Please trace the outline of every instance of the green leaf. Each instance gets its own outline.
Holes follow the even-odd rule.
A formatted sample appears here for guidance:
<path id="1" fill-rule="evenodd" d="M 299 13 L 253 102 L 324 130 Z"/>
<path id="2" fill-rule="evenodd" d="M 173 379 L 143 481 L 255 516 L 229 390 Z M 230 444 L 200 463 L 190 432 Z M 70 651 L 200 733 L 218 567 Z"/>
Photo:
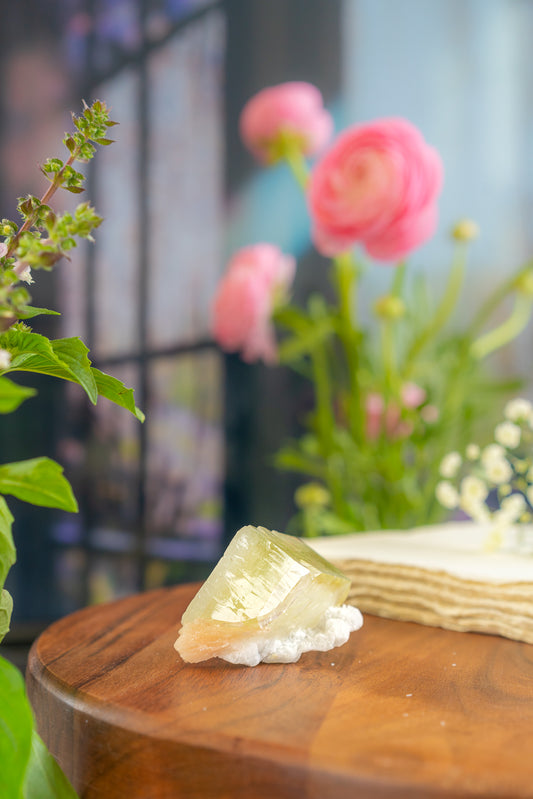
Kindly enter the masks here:
<path id="1" fill-rule="evenodd" d="M 0 496 L 0 587 L 3 588 L 7 574 L 9 570 L 16 560 L 16 552 L 12 535 L 12 530 L 13 517 L 4 498 Z"/>
<path id="2" fill-rule="evenodd" d="M 10 368 L 5 372 L 14 371 L 24 371 L 40 373 L 56 377 L 80 384 L 87 392 L 92 402 L 96 403 L 97 395 L 96 386 L 87 354 L 88 350 L 79 338 L 60 339 L 51 342 L 44 336 L 23 330 L 10 330 L 0 336 L 0 346 L 8 350 L 12 358 Z"/>
<path id="3" fill-rule="evenodd" d="M 0 466 L 0 493 L 12 495 L 19 499 L 39 506 L 50 507 L 77 513 L 78 507 L 69 483 L 63 475 L 63 469 L 57 462 L 45 457 L 26 460 L 4 464 Z"/>
<path id="4" fill-rule="evenodd" d="M 295 448 L 287 446 L 278 451 L 275 456 L 274 461 L 277 468 L 288 471 L 294 471 L 318 478 L 324 478 L 325 472 L 325 467 L 323 461 L 317 458 L 309 457 Z"/>
<path id="5" fill-rule="evenodd" d="M 31 388 L 20 386 L 5 377 L 0 376 L 0 413 L 9 413 L 17 409 L 22 402 L 30 397 L 35 396 L 37 392 Z"/>
<path id="6" fill-rule="evenodd" d="M 24 782 L 23 793 L 24 799 L 75 799 L 77 795 L 70 783 L 56 762 L 35 730 L 33 730 L 30 755 Z"/>
<path id="7" fill-rule="evenodd" d="M 33 725 L 33 719 L 31 709 L 25 693 L 23 678 L 18 669 L 6 660 L 0 656 L 0 796 L 9 799 L 23 799 L 22 788 L 25 774 L 30 755 Z"/>
<path id="8" fill-rule="evenodd" d="M 143 422 L 145 418 L 144 413 L 135 405 L 134 394 L 133 390 L 127 388 L 116 378 L 104 373 L 93 367 L 92 370 L 96 383 L 98 394 L 108 399 L 118 405 L 130 411 L 139 421 Z"/>
<path id="9" fill-rule="evenodd" d="M 6 589 L 1 589 L 0 594 L 0 643 L 10 628 L 10 624 L 13 605 L 12 597 Z"/>
<path id="10" fill-rule="evenodd" d="M 349 522 L 332 512 L 327 510 L 321 510 L 317 515 L 317 521 L 321 536 L 322 535 L 344 535 L 350 533 L 356 532 L 353 522 Z"/>
<path id="11" fill-rule="evenodd" d="M 61 316 L 60 312 L 44 308 L 35 307 L 31 306 L 27 306 L 22 310 L 17 312 L 17 317 L 20 319 L 27 319 L 32 318 L 39 315 L 52 315 Z"/>
<path id="12" fill-rule="evenodd" d="M 8 350 L 11 354 L 11 365 L 8 371 L 27 371 L 51 375 L 74 381 L 76 379 L 70 373 L 65 364 L 62 364 L 54 353 L 50 341 L 42 335 L 24 330 L 16 330 L 12 328 L 0 336 L 0 346 Z"/>
<path id="13" fill-rule="evenodd" d="M 23 678 L 18 669 L 6 660 L 0 656 L 0 796 L 4 799 L 75 799 L 76 793 L 36 732 L 31 707 L 26 695 Z"/>
<path id="14" fill-rule="evenodd" d="M 323 318 L 309 326 L 307 331 L 294 336 L 292 336 L 281 342 L 279 349 L 279 358 L 281 363 L 288 363 L 305 355 L 312 352 L 317 346 L 329 339 L 333 331 L 333 326 L 330 318 Z"/>
<path id="15" fill-rule="evenodd" d="M 77 382 L 84 388 L 92 403 L 96 405 L 98 394 L 96 382 L 92 372 L 91 363 L 88 357 L 89 350 L 79 337 L 74 337 L 55 340 L 50 343 L 54 353 L 68 368 L 75 377 Z"/>
<path id="16" fill-rule="evenodd" d="M 313 323 L 303 311 L 297 308 L 285 305 L 274 311 L 274 318 L 275 322 L 291 330 L 297 334 L 305 333 Z"/>

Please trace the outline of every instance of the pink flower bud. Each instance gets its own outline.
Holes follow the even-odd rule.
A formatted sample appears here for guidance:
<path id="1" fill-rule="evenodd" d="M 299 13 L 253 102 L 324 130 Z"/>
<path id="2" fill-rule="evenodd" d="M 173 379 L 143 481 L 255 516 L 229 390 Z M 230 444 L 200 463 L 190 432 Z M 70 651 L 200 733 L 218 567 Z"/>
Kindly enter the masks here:
<path id="1" fill-rule="evenodd" d="M 284 301 L 294 277 L 295 263 L 294 258 L 283 254 L 277 247 L 269 244 L 258 244 L 241 249 L 233 256 L 219 285 L 214 299 L 212 329 L 214 337 L 223 350 L 230 352 L 240 351 L 244 360 L 251 362 L 262 359 L 269 364 L 277 360 L 276 344 L 271 319 L 273 311 L 277 304 Z"/>
<path id="2" fill-rule="evenodd" d="M 417 408 L 425 402 L 427 395 L 425 390 L 413 382 L 408 382 L 403 385 L 401 389 L 401 399 L 404 407 L 413 409 Z"/>
<path id="3" fill-rule="evenodd" d="M 333 131 L 333 122 L 330 114 L 324 109 L 321 92 L 314 86 L 304 82 L 288 82 L 279 85 L 263 89 L 248 101 L 243 110 L 240 119 L 240 131 L 243 141 L 258 160 L 264 163 L 275 163 L 282 155 L 283 143 L 289 141 L 298 147 L 304 155 L 309 156 L 316 154 L 328 143 Z"/>
<path id="4" fill-rule="evenodd" d="M 375 440 L 383 433 L 389 441 L 408 437 L 414 430 L 412 421 L 402 419 L 401 408 L 397 402 L 391 401 L 386 405 L 383 396 L 378 393 L 372 392 L 367 395 L 365 404 L 366 420 L 366 435 L 369 441 Z M 414 384 L 405 384 L 410 387 L 415 386 L 417 391 L 416 399 L 413 393 L 413 400 L 420 399 L 421 393 L 425 396 L 425 392 Z M 405 407 L 417 407 L 416 405 L 410 406 L 404 403 Z M 404 397 L 402 392 L 402 402 Z"/>
<path id="5" fill-rule="evenodd" d="M 366 435 L 369 440 L 374 440 L 380 436 L 382 419 L 385 408 L 384 400 L 381 394 L 372 392 L 367 395 L 366 402 Z"/>
<path id="6" fill-rule="evenodd" d="M 312 171 L 309 187 L 309 206 L 313 224 L 313 239 L 318 250 L 326 256 L 338 255 L 359 241 L 371 256 L 384 261 L 398 260 L 429 238 L 434 231 L 437 215 L 436 201 L 442 184 L 442 166 L 438 153 L 426 144 L 418 130 L 406 120 L 392 118 L 361 125 L 354 125 L 342 133 Z"/>

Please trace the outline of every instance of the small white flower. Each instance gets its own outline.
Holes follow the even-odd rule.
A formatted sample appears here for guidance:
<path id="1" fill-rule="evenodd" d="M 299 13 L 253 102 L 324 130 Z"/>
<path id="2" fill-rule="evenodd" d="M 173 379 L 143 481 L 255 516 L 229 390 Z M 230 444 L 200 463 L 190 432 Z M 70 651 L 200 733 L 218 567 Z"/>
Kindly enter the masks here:
<path id="1" fill-rule="evenodd" d="M 440 481 L 436 487 L 436 497 L 440 504 L 449 509 L 453 509 L 457 507 L 459 503 L 459 494 L 452 484 L 446 481 Z"/>
<path id="2" fill-rule="evenodd" d="M 21 272 L 20 272 L 18 276 L 20 280 L 28 284 L 33 284 L 34 282 L 32 275 L 30 266 L 26 266 L 26 268 Z"/>
<path id="3" fill-rule="evenodd" d="M 0 348 L 0 370 L 4 370 L 9 368 L 11 364 L 11 355 L 9 351 L 5 349 Z"/>
<path id="4" fill-rule="evenodd" d="M 462 463 L 462 458 L 458 452 L 453 451 L 446 455 L 441 462 L 440 467 L 440 472 L 443 477 L 447 478 L 451 478 L 455 477 Z"/>
<path id="5" fill-rule="evenodd" d="M 496 485 L 507 483 L 513 477 L 513 471 L 508 461 L 504 458 L 495 459 L 485 464 L 485 475 L 490 482 Z"/>
<path id="6" fill-rule="evenodd" d="M 467 475 L 461 482 L 460 492 L 461 494 L 461 502 L 466 501 L 483 502 L 486 498 L 488 494 L 488 488 L 484 481 L 473 475 Z"/>
<path id="7" fill-rule="evenodd" d="M 484 448 L 481 454 L 481 460 L 484 465 L 500 460 L 505 459 L 505 451 L 503 447 L 499 444 L 491 444 Z"/>
<path id="8" fill-rule="evenodd" d="M 516 398 L 509 401 L 504 408 L 504 414 L 505 418 L 512 422 L 531 419 L 533 415 L 533 406 L 531 402 L 524 398 Z"/>
<path id="9" fill-rule="evenodd" d="M 521 428 L 517 425 L 510 421 L 506 421 L 499 424 L 495 429 L 495 440 L 500 444 L 508 448 L 513 449 L 519 445 L 521 438 Z"/>
<path id="10" fill-rule="evenodd" d="M 524 496 L 518 493 L 515 493 L 502 500 L 501 505 L 501 510 L 507 519 L 515 521 L 521 516 L 525 509 L 526 503 Z"/>
<path id="11" fill-rule="evenodd" d="M 466 456 L 468 460 L 477 460 L 480 454 L 480 448 L 476 443 L 472 443 L 467 446 L 466 451 Z"/>
<path id="12" fill-rule="evenodd" d="M 465 497 L 466 498 L 461 497 L 460 508 L 475 521 L 479 523 L 487 523 L 490 519 L 490 513 L 482 500 Z"/>

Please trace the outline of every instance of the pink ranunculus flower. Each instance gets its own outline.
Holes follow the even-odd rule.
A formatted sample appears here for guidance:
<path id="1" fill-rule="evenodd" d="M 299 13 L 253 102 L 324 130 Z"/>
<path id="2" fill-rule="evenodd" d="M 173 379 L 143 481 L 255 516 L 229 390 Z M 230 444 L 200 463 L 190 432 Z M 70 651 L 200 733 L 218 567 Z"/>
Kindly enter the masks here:
<path id="1" fill-rule="evenodd" d="M 431 236 L 436 226 L 437 212 L 436 201 L 442 185 L 443 172 L 441 160 L 436 150 L 426 144 L 419 131 L 409 122 L 400 118 L 388 118 L 366 124 L 354 125 L 339 135 L 329 150 L 315 166 L 311 174 L 308 193 L 310 213 L 313 221 L 313 239 L 318 250 L 324 255 L 333 256 L 345 251 L 359 241 L 370 255 L 378 260 L 389 261 L 401 259 Z"/>
<path id="2" fill-rule="evenodd" d="M 277 359 L 277 350 L 271 318 L 274 307 L 285 299 L 295 274 L 295 261 L 293 257 L 284 254 L 272 244 L 258 244 L 240 249 L 232 258 L 216 292 L 213 305 L 212 331 L 215 339 L 223 350 L 230 352 L 240 351 L 244 360 L 251 362 L 262 359 L 267 363 L 274 363 Z"/>
<path id="3" fill-rule="evenodd" d="M 333 119 L 324 107 L 321 93 L 314 85 L 304 82 L 288 82 L 276 86 L 265 88 L 252 97 L 245 106 L 240 116 L 240 133 L 245 144 L 259 161 L 270 164 L 278 160 L 281 155 L 280 144 L 282 137 L 290 137 L 307 157 L 314 155 L 325 147 L 333 133 Z"/>

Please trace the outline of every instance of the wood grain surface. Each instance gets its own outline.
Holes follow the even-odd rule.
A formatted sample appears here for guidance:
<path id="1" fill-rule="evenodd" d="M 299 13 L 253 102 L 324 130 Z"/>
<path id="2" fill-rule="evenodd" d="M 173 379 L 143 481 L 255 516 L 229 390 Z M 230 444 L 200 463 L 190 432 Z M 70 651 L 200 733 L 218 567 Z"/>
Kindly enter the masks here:
<path id="1" fill-rule="evenodd" d="M 304 654 L 298 663 L 237 667 L 215 659 L 195 666 L 183 663 L 173 647 L 182 613 L 198 586 L 190 585 L 150 592 L 78 612 L 50 626 L 36 642 L 30 655 L 27 683 L 41 735 L 83 797 L 113 799 L 221 799 L 331 799 L 401 797 L 408 799 L 432 799 L 438 797 L 533 797 L 533 646 L 493 636 L 455 632 L 366 616 L 364 627 L 343 646 L 330 652 Z"/>

